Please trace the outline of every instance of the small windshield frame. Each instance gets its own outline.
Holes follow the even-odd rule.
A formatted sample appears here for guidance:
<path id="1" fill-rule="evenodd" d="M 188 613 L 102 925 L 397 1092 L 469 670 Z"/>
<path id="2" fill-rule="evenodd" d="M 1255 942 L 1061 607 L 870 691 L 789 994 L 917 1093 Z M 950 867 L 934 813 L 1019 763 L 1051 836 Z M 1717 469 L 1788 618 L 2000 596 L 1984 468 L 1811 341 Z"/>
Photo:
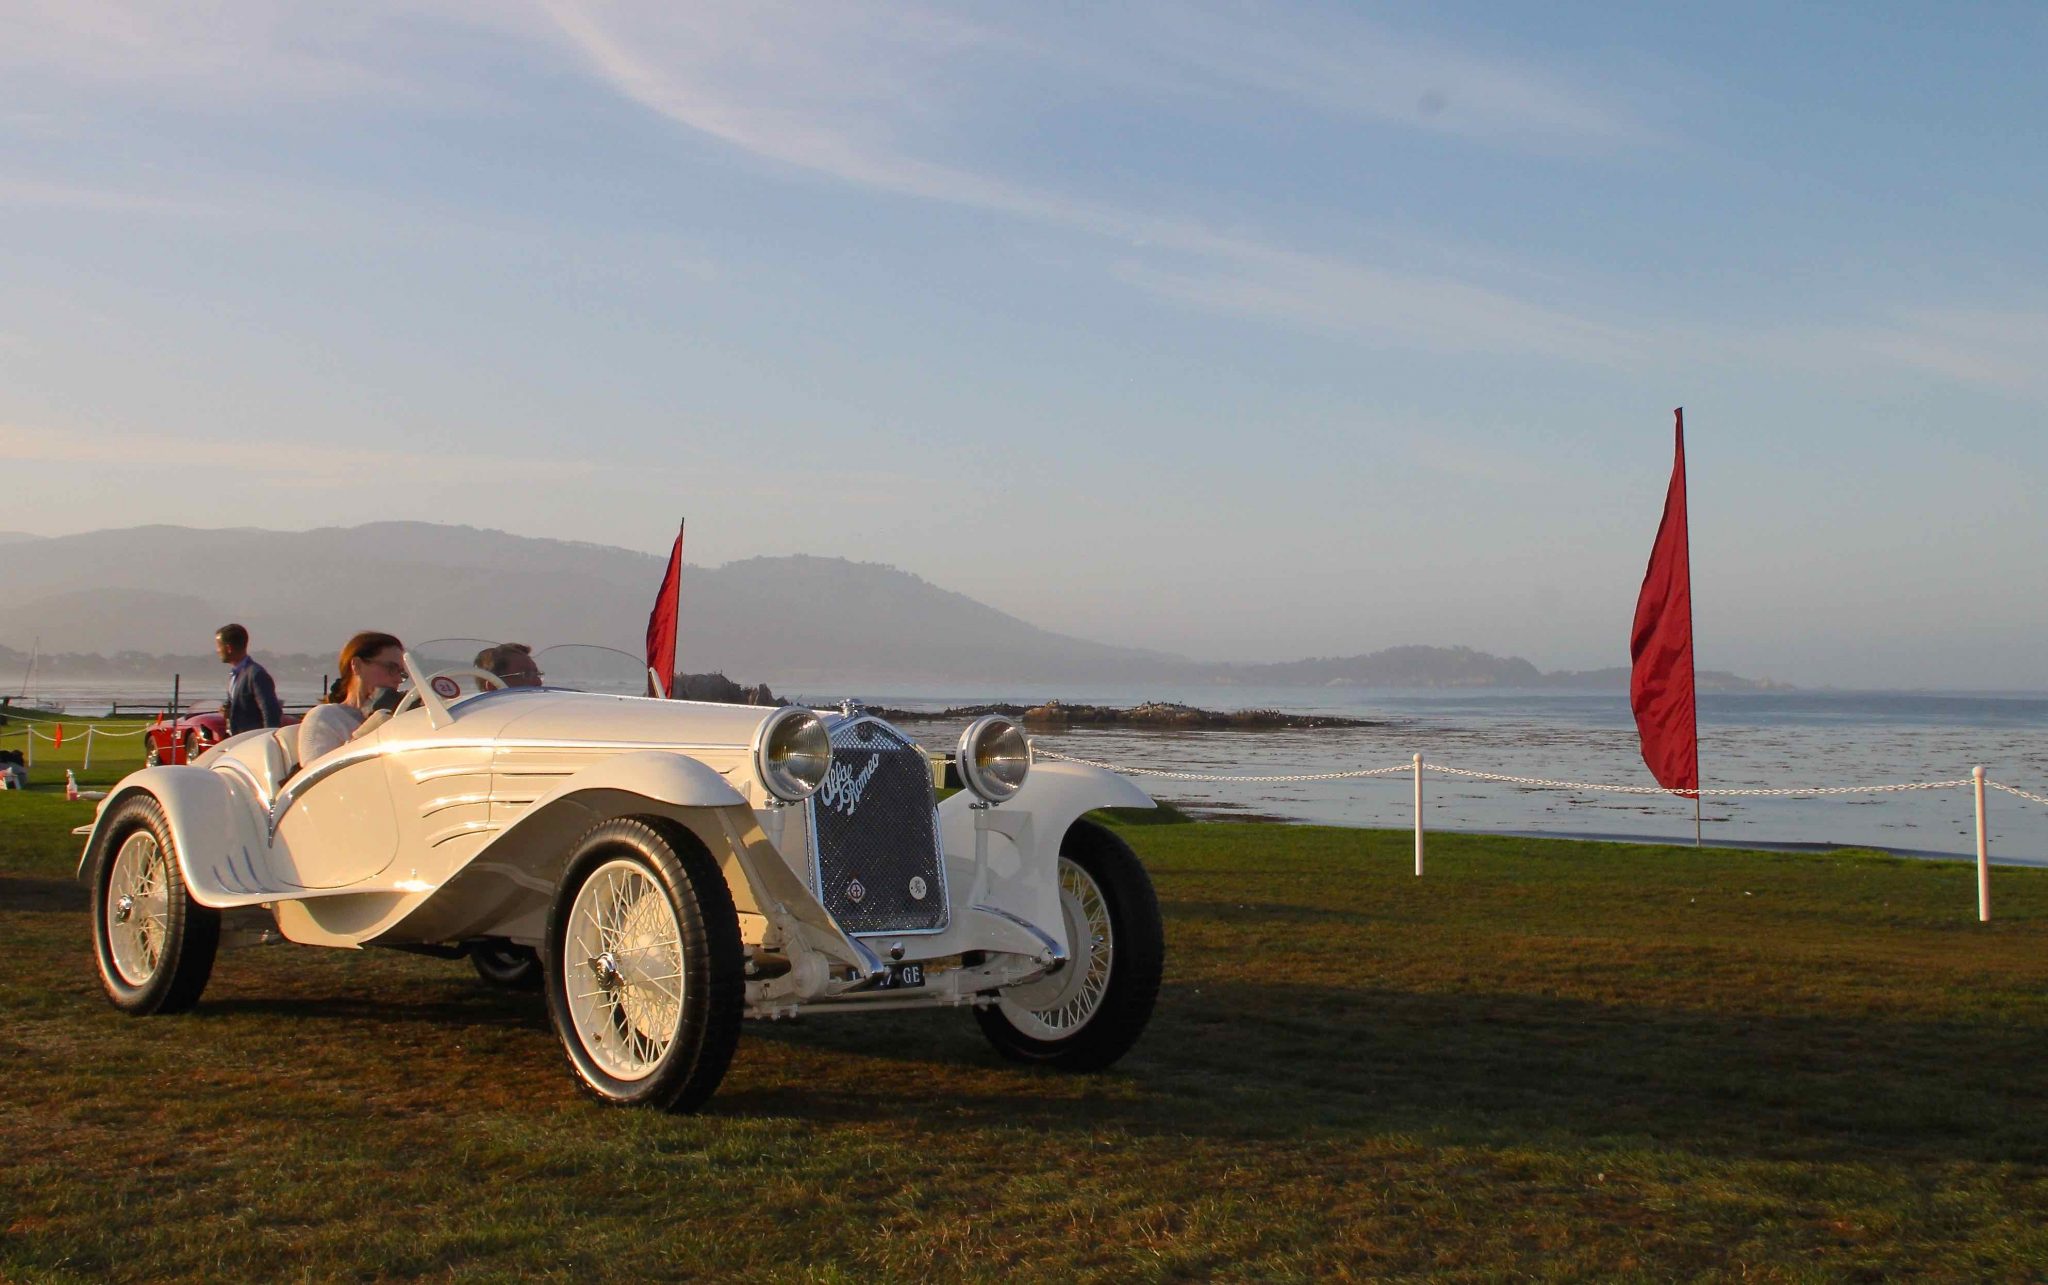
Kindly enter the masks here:
<path id="1" fill-rule="evenodd" d="M 532 646 L 513 640 L 476 637 L 437 638 L 409 650 L 424 673 L 479 669 L 504 674 L 538 671 L 538 688 L 590 692 L 628 696 L 649 695 L 648 671 L 642 659 L 620 649 L 602 645 L 573 643 Z M 535 684 L 514 682 L 506 690 L 534 690 Z M 521 653 L 509 658 L 501 654 L 509 649 Z"/>

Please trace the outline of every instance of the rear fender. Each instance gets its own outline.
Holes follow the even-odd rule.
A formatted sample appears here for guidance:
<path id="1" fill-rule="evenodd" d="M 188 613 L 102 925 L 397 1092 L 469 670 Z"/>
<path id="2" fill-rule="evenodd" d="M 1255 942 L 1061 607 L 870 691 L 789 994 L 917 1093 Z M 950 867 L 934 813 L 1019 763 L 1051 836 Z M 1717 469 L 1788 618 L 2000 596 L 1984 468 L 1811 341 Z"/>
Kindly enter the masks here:
<path id="1" fill-rule="evenodd" d="M 107 826 L 121 803 L 136 793 L 154 796 L 166 814 L 184 882 L 194 901 L 209 907 L 224 908 L 251 903 L 255 898 L 245 894 L 238 882 L 236 857 L 246 865 L 254 854 L 266 853 L 269 843 L 263 820 L 264 810 L 250 783 L 236 775 L 193 766 L 161 766 L 142 770 L 127 777 L 101 803 L 77 870 L 82 879 L 99 847 L 107 838 Z"/>
<path id="2" fill-rule="evenodd" d="M 598 824 L 618 817 L 652 817 L 686 828 L 716 860 L 741 915 L 759 915 L 830 958 L 873 972 L 883 968 L 871 951 L 846 937 L 768 839 L 746 798 L 713 769 L 685 755 L 657 750 L 616 755 L 573 775 L 538 800 L 420 906 L 381 936 L 389 940 L 447 941 L 479 936 L 501 936 L 534 944 L 541 939 L 548 909 L 576 841 Z"/>
<path id="3" fill-rule="evenodd" d="M 965 790 L 946 799 L 938 806 L 950 886 L 969 889 L 965 896 L 956 896 L 956 906 L 1020 918 L 1042 930 L 1069 952 L 1059 901 L 1057 857 L 1066 832 L 1085 813 L 1103 807 L 1153 808 L 1158 805 L 1129 779 L 1102 769 L 1061 762 L 1035 762 L 1017 796 L 995 808 L 977 809 L 975 796 Z M 987 853 L 987 870 L 982 872 L 977 861 L 977 820 L 989 830 L 982 844 Z"/>

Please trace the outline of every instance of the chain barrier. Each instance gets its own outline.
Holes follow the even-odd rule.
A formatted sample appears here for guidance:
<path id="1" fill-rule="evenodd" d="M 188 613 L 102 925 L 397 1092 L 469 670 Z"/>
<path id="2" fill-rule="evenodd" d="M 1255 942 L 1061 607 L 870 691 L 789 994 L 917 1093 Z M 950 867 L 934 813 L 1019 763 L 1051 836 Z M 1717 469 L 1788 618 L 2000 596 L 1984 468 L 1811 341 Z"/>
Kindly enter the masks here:
<path id="1" fill-rule="evenodd" d="M 1275 775 L 1238 775 L 1193 773 L 1110 763 L 1078 757 L 1039 747 L 1034 741 L 1032 749 L 1036 757 L 1094 767 L 1125 775 L 1197 782 L 1232 783 L 1301 783 L 1404 776 L 1414 772 L 1413 764 L 1327 773 Z M 1948 780 L 1846 786 L 1703 789 L 1697 792 L 1701 798 L 1793 798 L 1890 793 L 1967 788 L 1973 785 L 1972 777 Z M 1426 762 L 1422 766 L 1425 771 L 1526 787 L 1691 798 L 1693 792 L 1654 786 L 1597 783 L 1517 776 Z M 1989 779 L 1985 784 L 2013 795 L 2048 807 L 2048 797 L 2038 796 Z"/>
<path id="2" fill-rule="evenodd" d="M 1703 798 L 1740 797 L 1807 797 L 1864 793 L 1882 793 L 1959 788 L 1973 785 L 1970 778 L 1952 780 L 1859 786 L 1702 789 L 1696 792 Z M 1425 762 L 1426 770 L 1472 778 L 1535 787 L 1650 795 L 1669 795 L 1692 798 L 1694 791 L 1674 790 L 1659 786 L 1637 786 L 1565 781 L 1504 775 Z"/>
<path id="3" fill-rule="evenodd" d="M 83 740 L 89 734 L 96 739 L 117 739 L 141 735 L 148 731 L 147 727 L 137 728 L 122 732 L 107 731 L 95 725 L 91 726 L 79 726 L 78 730 L 67 734 L 65 739 L 77 741 Z M 58 743 L 58 737 L 33 728 L 26 727 L 12 731 L 0 731 L 0 737 L 19 735 L 31 736 L 38 740 L 54 744 Z"/>
<path id="4" fill-rule="evenodd" d="M 1987 779 L 1985 785 L 2006 793 L 2048 807 L 2048 797 L 2038 795 L 1995 781 Z"/>
<path id="5" fill-rule="evenodd" d="M 1116 772 L 1121 775 L 1158 777 L 1167 779 L 1204 782 L 1275 783 L 1301 783 L 1391 776 L 1411 772 L 1412 766 L 1407 764 L 1386 768 L 1315 774 L 1272 775 L 1260 776 L 1191 773 L 1113 765 L 1041 748 L 1034 742 L 1032 748 L 1035 757 L 1073 763 Z"/>

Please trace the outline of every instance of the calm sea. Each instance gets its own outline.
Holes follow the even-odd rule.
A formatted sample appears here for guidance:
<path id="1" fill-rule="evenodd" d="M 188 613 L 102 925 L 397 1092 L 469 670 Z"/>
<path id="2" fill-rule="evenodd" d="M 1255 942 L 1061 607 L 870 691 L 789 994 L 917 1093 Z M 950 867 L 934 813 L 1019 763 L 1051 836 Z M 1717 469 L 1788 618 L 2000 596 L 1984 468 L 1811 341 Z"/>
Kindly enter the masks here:
<path id="1" fill-rule="evenodd" d="M 1412 692 L 1352 688 L 1075 686 L 1056 689 L 809 692 L 798 698 L 831 705 L 850 693 L 871 704 L 923 711 L 995 701 L 1035 704 L 1047 699 L 1121 706 L 1166 700 L 1214 709 L 1264 708 L 1370 719 L 1375 726 L 1335 731 L 1211 732 L 1096 730 L 1033 734 L 1047 749 L 1132 767 L 1224 775 L 1308 774 L 1406 764 L 1417 751 L 1432 763 L 1512 775 L 1597 783 L 1648 785 L 1625 694 L 1544 691 Z M 1980 763 L 1992 779 L 2048 796 L 2048 695 L 2001 693 L 1818 692 L 1701 695 L 1701 773 L 1706 788 L 1823 787 L 1961 779 Z M 1708 843 L 1858 845 L 1922 854 L 1974 855 L 1974 815 L 1968 789 L 1849 796 L 1703 800 L 1702 827 Z M 1575 790 L 1533 789 L 1432 774 L 1426 779 L 1425 820 L 1429 828 L 1681 841 L 1693 838 L 1691 801 Z M 1401 828 L 1412 824 L 1412 783 L 1402 778 L 1324 783 L 1198 783 L 1139 777 L 1148 791 L 1205 815 Z M 1993 858 L 2048 865 L 2048 808 L 1993 791 L 1987 800 Z M 118 685 L 38 693 L 79 713 L 104 713 Z M 947 748 L 958 727 L 918 722 L 908 728 L 934 749 Z M 185 688 L 190 697 L 216 701 L 219 680 Z M 281 692 L 287 702 L 311 702 L 311 688 Z M 122 699 L 162 698 L 119 685 Z"/>
<path id="2" fill-rule="evenodd" d="M 1373 727 L 1333 731 L 1215 732 L 1088 730 L 1033 735 L 1044 748 L 1121 765 L 1211 774 L 1260 775 L 1307 774 L 1404 764 L 1418 751 L 1428 762 L 1503 774 L 1594 783 L 1650 785 L 1625 694 L 1539 691 L 1405 692 L 1351 688 L 1074 688 L 1055 692 L 862 694 L 871 704 L 929 710 L 990 699 L 1034 702 L 1055 694 L 1064 701 L 1128 706 L 1147 700 L 1175 701 L 1215 709 L 1265 708 L 1371 719 Z M 1992 779 L 2048 796 L 2048 698 L 2038 694 L 1829 693 L 1701 695 L 1701 768 L 1704 788 L 1821 787 L 1961 779 L 1980 763 Z M 1702 832 L 1710 844 L 1870 846 L 1920 854 L 1974 855 L 1975 824 L 1969 789 L 1823 797 L 1702 800 Z M 1425 783 L 1425 825 L 1431 828 L 1691 842 L 1693 803 L 1675 798 L 1519 787 L 1430 774 Z M 1397 827 L 1413 825 L 1412 780 L 1403 778 L 1325 783 L 1199 783 L 1139 778 L 1148 791 L 1208 815 L 1257 815 L 1290 821 Z M 1994 858 L 2048 864 L 2048 808 L 1991 790 L 1986 813 Z"/>

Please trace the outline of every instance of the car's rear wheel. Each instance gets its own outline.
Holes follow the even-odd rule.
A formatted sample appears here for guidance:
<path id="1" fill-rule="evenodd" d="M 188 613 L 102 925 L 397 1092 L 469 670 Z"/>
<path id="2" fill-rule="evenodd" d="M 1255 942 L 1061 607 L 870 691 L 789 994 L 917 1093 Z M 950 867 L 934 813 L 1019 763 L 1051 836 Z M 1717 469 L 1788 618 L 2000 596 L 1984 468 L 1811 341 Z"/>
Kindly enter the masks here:
<path id="1" fill-rule="evenodd" d="M 471 947 L 469 957 L 473 967 L 482 980 L 496 987 L 509 990 L 529 991 L 539 989 L 543 972 L 538 952 L 532 948 L 501 940 L 480 941 Z"/>
<path id="2" fill-rule="evenodd" d="M 551 1018 L 579 1081 L 605 1102 L 681 1111 L 695 1110 L 717 1089 L 736 1047 L 744 1005 L 743 953 L 732 897 L 716 864 L 691 834 L 629 818 L 603 822 L 583 837 L 570 859 L 550 910 L 544 953 L 546 997 Z"/>
<path id="3" fill-rule="evenodd" d="M 199 734 L 195 731 L 188 731 L 183 737 L 180 762 L 186 764 L 194 762 L 199 756 L 201 751 Z"/>
<path id="4" fill-rule="evenodd" d="M 997 1050 L 1014 1059 L 1080 1072 L 1111 1066 L 1135 1044 L 1154 1009 L 1163 969 L 1163 927 L 1154 888 L 1137 857 L 1121 838 L 1099 825 L 1083 821 L 1071 827 L 1062 842 L 1059 860 L 1060 903 L 1071 955 L 1067 966 L 1047 979 L 998 991 L 995 1003 L 974 1011 L 982 1030 Z"/>
<path id="5" fill-rule="evenodd" d="M 194 903 L 185 887 L 171 830 L 159 801 L 141 793 L 121 802 L 105 826 L 92 862 L 91 903 L 95 952 L 103 988 L 116 1007 L 135 1015 L 179 1013 L 194 1006 L 208 981 L 218 945 L 220 912 Z"/>

